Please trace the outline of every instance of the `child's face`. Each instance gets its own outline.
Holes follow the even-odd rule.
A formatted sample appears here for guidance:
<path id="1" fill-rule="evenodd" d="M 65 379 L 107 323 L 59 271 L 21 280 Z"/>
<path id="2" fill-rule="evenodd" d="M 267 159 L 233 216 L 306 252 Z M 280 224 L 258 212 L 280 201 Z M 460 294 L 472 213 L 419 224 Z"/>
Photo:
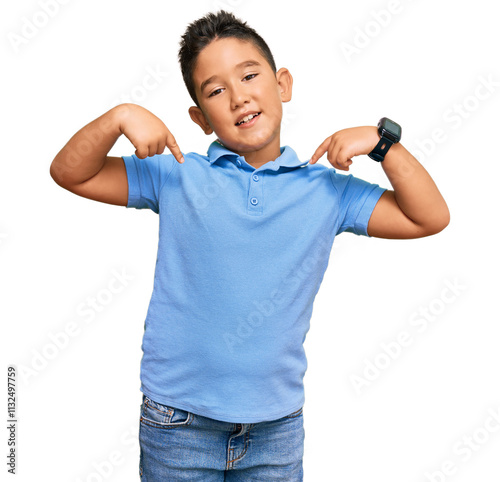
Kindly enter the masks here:
<path id="1" fill-rule="evenodd" d="M 267 156 L 268 160 L 273 160 L 279 156 L 280 137 L 279 138 L 282 115 L 282 103 L 291 99 L 292 78 L 287 69 L 280 69 L 276 75 L 265 58 L 252 43 L 233 38 L 216 39 L 202 50 L 198 57 L 193 75 L 197 97 L 200 107 L 190 107 L 190 114 L 194 122 L 200 125 L 206 134 L 215 132 L 221 142 L 229 149 L 240 154 L 259 154 L 260 159 Z M 261 113 L 247 123 L 236 125 L 248 113 Z"/>

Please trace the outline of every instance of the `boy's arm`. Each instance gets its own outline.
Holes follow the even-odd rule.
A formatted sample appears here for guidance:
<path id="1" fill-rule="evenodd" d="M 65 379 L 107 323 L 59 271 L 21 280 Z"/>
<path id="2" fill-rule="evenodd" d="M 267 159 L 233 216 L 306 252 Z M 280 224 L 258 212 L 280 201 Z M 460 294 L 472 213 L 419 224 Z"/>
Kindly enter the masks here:
<path id="1" fill-rule="evenodd" d="M 449 224 L 450 214 L 447 205 L 434 182 L 423 166 L 399 143 L 392 145 L 381 164 L 393 188 L 383 193 L 372 212 L 367 229 L 368 235 L 375 237 L 398 239 L 418 238 L 435 234 L 441 231 Z M 313 164 L 328 150 L 328 159 L 335 168 L 342 170 L 348 170 L 354 156 L 370 153 L 380 140 L 376 126 L 366 126 L 341 130 L 326 139 L 318 148 L 309 162 Z"/>
<path id="2" fill-rule="evenodd" d="M 446 203 L 430 175 L 414 156 L 399 143 L 392 146 L 381 163 L 382 167 L 393 187 L 393 191 L 384 192 L 377 203 L 371 215 L 367 229 L 368 234 L 375 237 L 399 239 L 424 237 L 435 234 L 441 231 L 449 224 L 450 214 Z"/>
<path id="3" fill-rule="evenodd" d="M 136 156 L 142 159 L 162 153 L 167 146 L 179 162 L 183 161 L 182 154 L 174 138 L 162 121 L 145 109 L 135 104 L 122 104 L 110 110 L 84 127 L 74 135 L 52 161 L 50 168 L 50 175 L 58 185 L 80 196 L 105 203 L 126 206 L 128 202 L 128 183 L 125 165 L 122 157 L 108 157 L 108 153 L 120 135 L 124 134 L 136 148 Z"/>

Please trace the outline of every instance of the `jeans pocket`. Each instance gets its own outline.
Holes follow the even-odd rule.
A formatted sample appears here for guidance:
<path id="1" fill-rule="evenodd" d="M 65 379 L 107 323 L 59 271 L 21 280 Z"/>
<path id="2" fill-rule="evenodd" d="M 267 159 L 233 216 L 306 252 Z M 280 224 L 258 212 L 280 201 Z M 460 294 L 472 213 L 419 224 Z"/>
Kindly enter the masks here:
<path id="1" fill-rule="evenodd" d="M 154 401 L 144 395 L 142 404 L 140 422 L 153 427 L 162 428 L 171 428 L 188 425 L 193 421 L 194 415 L 190 412 L 170 406 L 164 405 Z"/>

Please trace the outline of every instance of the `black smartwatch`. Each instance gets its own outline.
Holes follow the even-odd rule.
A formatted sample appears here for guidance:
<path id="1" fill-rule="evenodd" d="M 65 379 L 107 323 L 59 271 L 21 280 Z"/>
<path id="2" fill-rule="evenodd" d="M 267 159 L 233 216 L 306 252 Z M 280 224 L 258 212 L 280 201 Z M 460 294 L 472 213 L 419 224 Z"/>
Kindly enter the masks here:
<path id="1" fill-rule="evenodd" d="M 378 123 L 378 132 L 381 137 L 376 147 L 367 155 L 375 161 L 381 162 L 384 160 L 385 156 L 392 145 L 397 143 L 401 140 L 402 129 L 400 125 L 386 117 L 383 117 Z"/>

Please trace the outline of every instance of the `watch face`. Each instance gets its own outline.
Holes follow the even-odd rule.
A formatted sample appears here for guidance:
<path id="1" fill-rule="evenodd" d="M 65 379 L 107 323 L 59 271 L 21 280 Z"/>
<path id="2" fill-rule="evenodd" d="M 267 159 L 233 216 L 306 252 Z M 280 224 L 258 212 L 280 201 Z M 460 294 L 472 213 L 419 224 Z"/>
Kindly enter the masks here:
<path id="1" fill-rule="evenodd" d="M 380 129 L 379 130 L 381 136 L 387 137 L 393 141 L 398 143 L 401 138 L 402 131 L 401 126 L 388 118 L 384 117 L 379 124 Z"/>

